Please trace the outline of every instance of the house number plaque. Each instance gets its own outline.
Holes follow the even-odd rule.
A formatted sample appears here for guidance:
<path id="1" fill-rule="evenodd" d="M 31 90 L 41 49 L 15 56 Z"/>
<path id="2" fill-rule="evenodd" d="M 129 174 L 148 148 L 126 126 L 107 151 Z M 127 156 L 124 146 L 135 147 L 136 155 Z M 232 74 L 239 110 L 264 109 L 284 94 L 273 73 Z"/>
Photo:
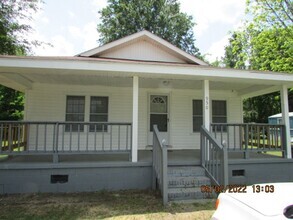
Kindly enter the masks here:
<path id="1" fill-rule="evenodd" d="M 208 110 L 209 108 L 209 97 L 207 95 L 205 98 L 205 109 Z"/>

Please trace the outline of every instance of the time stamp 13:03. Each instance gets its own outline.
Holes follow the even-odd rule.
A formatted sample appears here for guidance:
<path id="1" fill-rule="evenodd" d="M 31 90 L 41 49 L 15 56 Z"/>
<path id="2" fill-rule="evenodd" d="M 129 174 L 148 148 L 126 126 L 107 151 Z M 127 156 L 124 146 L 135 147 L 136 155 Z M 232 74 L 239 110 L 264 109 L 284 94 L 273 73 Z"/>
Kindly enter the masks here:
<path id="1" fill-rule="evenodd" d="M 220 193 L 224 192 L 235 193 L 247 193 L 247 186 L 245 185 L 232 185 L 222 186 L 224 185 L 216 186 L 206 185 L 202 185 L 201 188 L 201 192 L 204 193 Z M 254 184 L 256 185 L 252 185 L 252 192 L 255 193 L 274 193 L 275 190 L 274 185 L 260 185 Z"/>

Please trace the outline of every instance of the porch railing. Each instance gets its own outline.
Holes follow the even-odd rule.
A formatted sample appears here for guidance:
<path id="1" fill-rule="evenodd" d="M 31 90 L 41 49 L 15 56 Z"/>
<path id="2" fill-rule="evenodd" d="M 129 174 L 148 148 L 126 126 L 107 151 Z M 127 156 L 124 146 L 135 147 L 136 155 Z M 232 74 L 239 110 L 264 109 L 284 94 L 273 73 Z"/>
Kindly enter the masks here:
<path id="1" fill-rule="evenodd" d="M 167 154 L 167 147 L 163 142 L 159 135 L 159 131 L 158 130 L 157 125 L 154 125 L 153 130 L 153 157 L 152 161 L 153 175 L 153 189 L 155 189 L 158 187 L 161 193 L 163 200 L 163 204 L 166 205 L 168 201 L 168 191 L 167 193 L 168 188 L 167 167 L 168 167 Z"/>
<path id="2" fill-rule="evenodd" d="M 215 185 L 226 187 L 228 184 L 228 158 L 227 151 L 226 147 L 222 145 L 219 141 L 214 138 L 209 131 L 207 131 L 202 125 L 201 130 L 201 163 L 207 174 Z"/>
<path id="3" fill-rule="evenodd" d="M 227 123 L 229 124 L 216 123 L 212 123 L 210 130 L 214 138 L 218 140 L 222 144 L 226 146 L 229 152 L 243 152 L 246 158 L 248 158 L 250 152 L 260 152 L 277 151 L 281 151 L 283 155 L 285 155 L 286 147 L 286 138 L 285 125 L 259 124 L 251 123 L 237 124 Z"/>
<path id="4" fill-rule="evenodd" d="M 43 122 L 21 121 L 0 121 L 0 154 L 12 155 L 29 154 L 50 154 L 54 155 L 67 154 L 80 154 L 103 153 L 130 153 L 132 148 L 131 143 L 132 127 L 131 123 L 77 122 Z"/>

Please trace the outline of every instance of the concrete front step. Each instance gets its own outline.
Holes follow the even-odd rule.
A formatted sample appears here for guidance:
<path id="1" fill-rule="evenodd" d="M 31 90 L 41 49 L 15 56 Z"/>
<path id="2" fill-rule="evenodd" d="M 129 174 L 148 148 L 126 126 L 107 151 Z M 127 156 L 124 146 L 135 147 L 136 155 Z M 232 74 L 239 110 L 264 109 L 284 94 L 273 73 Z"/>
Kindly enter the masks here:
<path id="1" fill-rule="evenodd" d="M 196 187 L 200 187 L 203 185 L 211 185 L 211 182 L 209 178 L 205 176 L 186 176 L 188 177 L 180 176 L 169 176 L 168 179 L 168 187 L 171 188 L 183 188 Z"/>
<path id="2" fill-rule="evenodd" d="M 168 200 L 170 201 L 187 200 L 206 199 L 215 198 L 215 194 L 211 193 L 202 193 L 200 187 L 194 187 L 192 188 L 174 188 L 168 189 Z"/>
<path id="3" fill-rule="evenodd" d="M 169 166 L 168 169 L 168 201 L 193 200 L 197 200 L 215 198 L 217 196 L 213 193 L 202 192 L 200 187 L 204 185 L 207 186 L 211 186 L 211 180 L 206 176 L 205 171 L 202 167 L 198 166 Z"/>
<path id="4" fill-rule="evenodd" d="M 177 166 L 175 167 L 168 167 L 168 176 L 177 177 L 184 177 L 195 176 L 193 177 L 200 176 L 205 176 L 205 171 L 202 167 L 198 166 L 185 166 L 179 167 L 181 166 Z"/>

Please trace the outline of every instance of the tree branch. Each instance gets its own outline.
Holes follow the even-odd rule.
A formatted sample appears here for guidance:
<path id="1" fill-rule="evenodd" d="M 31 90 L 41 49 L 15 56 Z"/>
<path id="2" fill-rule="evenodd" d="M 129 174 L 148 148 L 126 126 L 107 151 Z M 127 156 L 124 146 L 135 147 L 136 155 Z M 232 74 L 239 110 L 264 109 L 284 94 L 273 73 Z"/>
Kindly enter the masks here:
<path id="1" fill-rule="evenodd" d="M 286 9 L 282 3 L 281 1 L 280 3 L 281 7 L 282 7 L 284 12 L 291 22 L 293 23 L 293 18 L 288 14 Z M 289 2 L 286 2 L 286 0 L 284 1 L 287 6 L 290 13 L 292 14 L 293 8 L 291 12 L 290 7 L 290 6 Z"/>
<path id="2" fill-rule="evenodd" d="M 280 23 L 281 21 L 281 24 L 285 27 L 283 28 L 288 28 L 288 27 L 276 12 L 268 2 L 267 0 L 264 0 L 264 2 L 267 6 L 273 13 L 279 21 Z"/>

